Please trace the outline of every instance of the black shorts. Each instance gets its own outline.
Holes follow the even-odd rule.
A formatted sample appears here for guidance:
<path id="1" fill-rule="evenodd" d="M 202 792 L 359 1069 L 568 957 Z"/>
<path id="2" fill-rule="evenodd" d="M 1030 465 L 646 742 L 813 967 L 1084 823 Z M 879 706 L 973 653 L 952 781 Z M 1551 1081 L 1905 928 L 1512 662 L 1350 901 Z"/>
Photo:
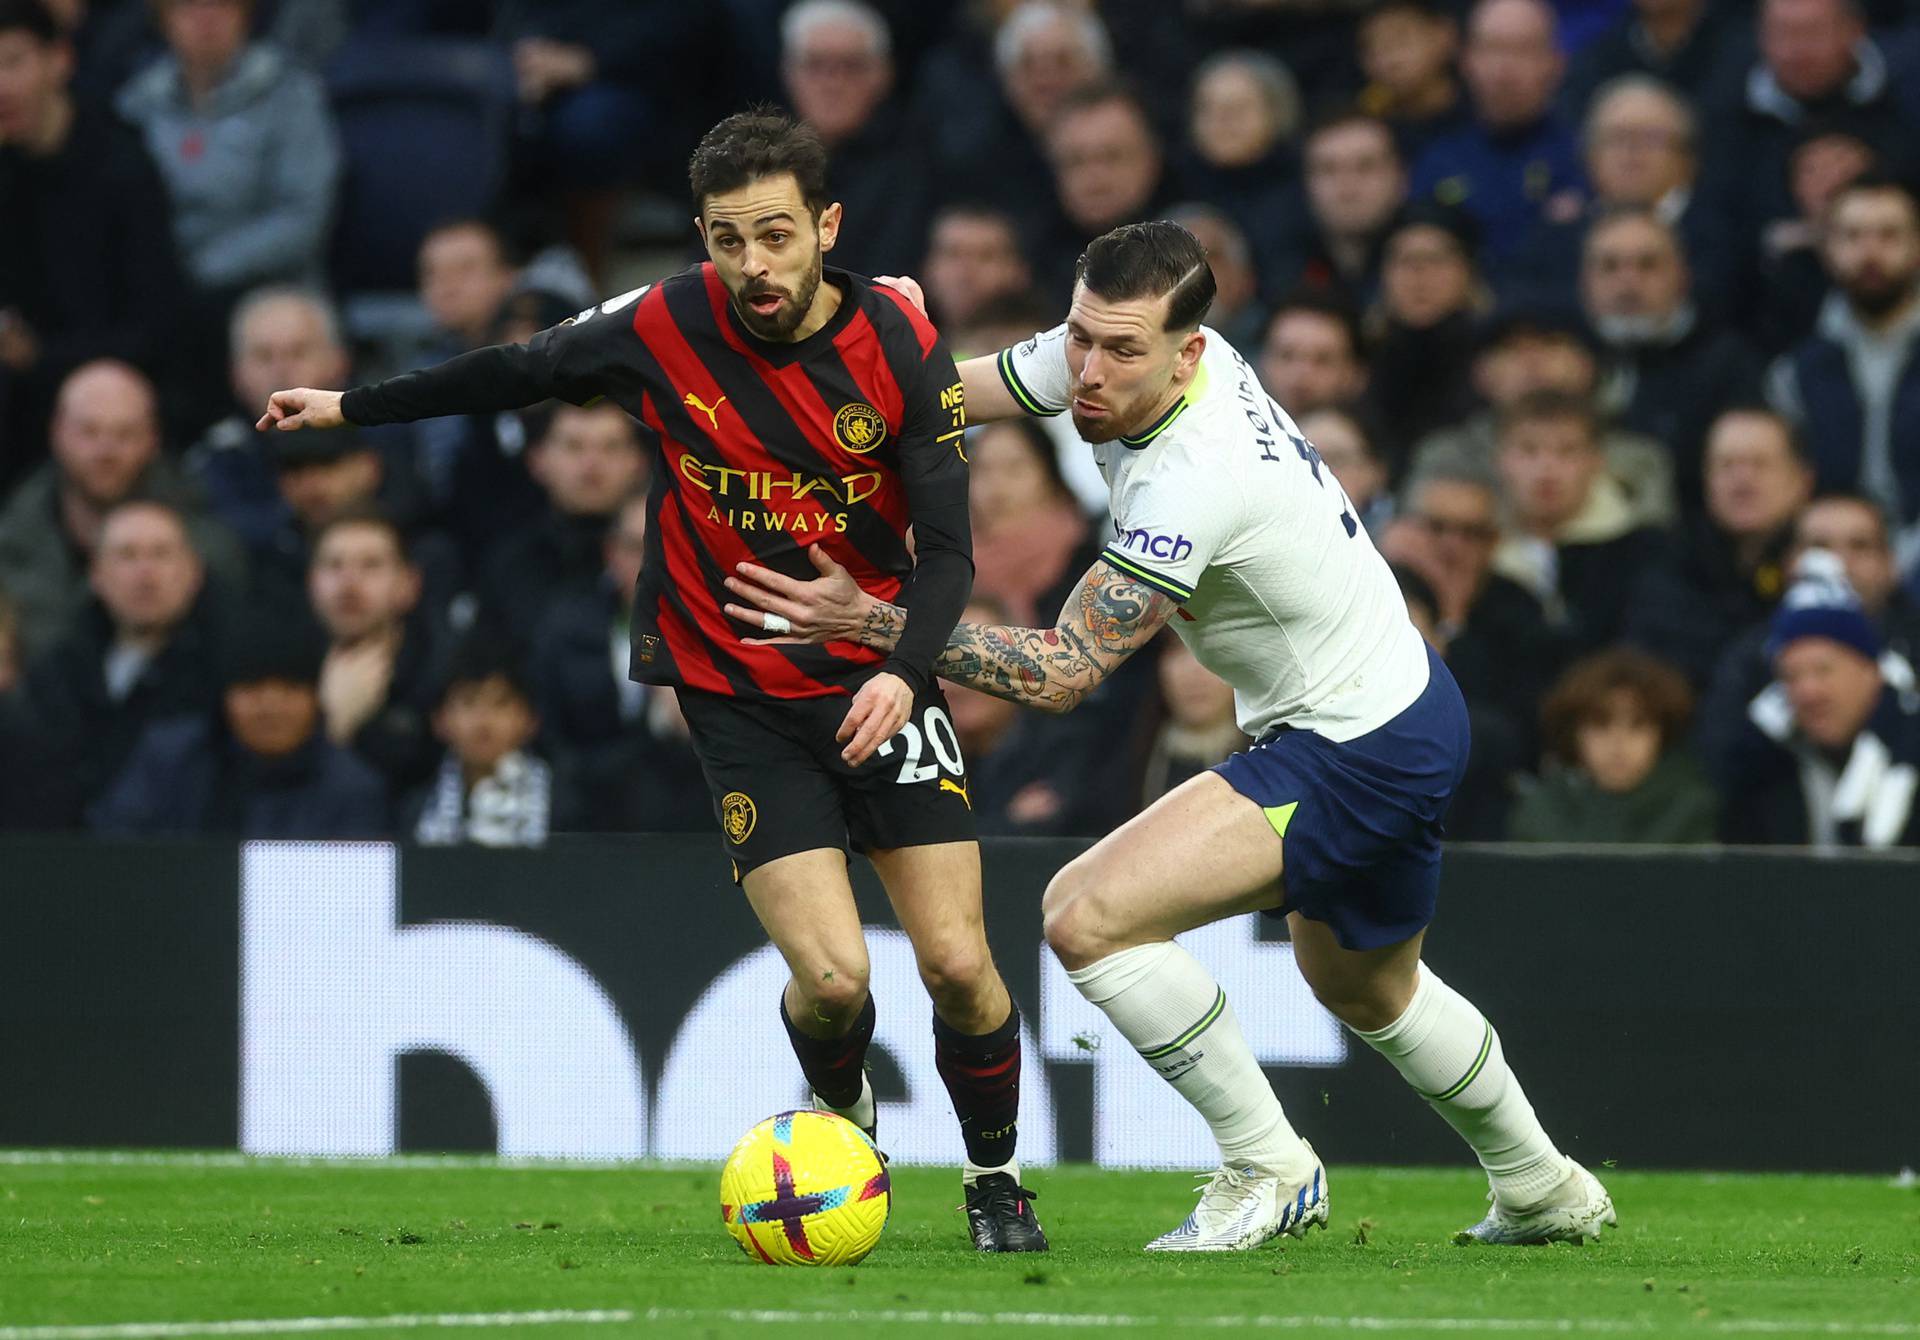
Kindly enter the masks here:
<path id="1" fill-rule="evenodd" d="M 680 688 L 679 698 L 738 879 L 756 867 L 797 852 L 823 848 L 863 851 L 976 840 L 964 759 L 944 696 L 936 682 L 917 697 L 908 724 L 856 769 L 844 762 L 836 735 L 852 703 L 844 696 L 776 701 L 749 700 Z"/>

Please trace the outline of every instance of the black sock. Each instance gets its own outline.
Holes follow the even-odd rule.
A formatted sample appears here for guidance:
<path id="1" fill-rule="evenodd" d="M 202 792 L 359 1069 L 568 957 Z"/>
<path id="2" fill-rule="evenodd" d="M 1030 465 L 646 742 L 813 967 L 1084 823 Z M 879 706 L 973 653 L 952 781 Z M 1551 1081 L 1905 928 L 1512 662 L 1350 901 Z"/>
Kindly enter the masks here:
<path id="1" fill-rule="evenodd" d="M 813 1092 L 820 1100 L 835 1108 L 850 1108 L 861 1096 L 864 1061 L 875 1029 L 876 1013 L 873 998 L 869 996 L 847 1032 L 836 1038 L 822 1039 L 812 1037 L 800 1031 L 789 1016 L 782 993 L 780 1015 L 796 1057 Z"/>
<path id="2" fill-rule="evenodd" d="M 1002 1025 L 984 1035 L 965 1035 L 935 1015 L 933 1021 L 936 1066 L 949 1092 L 971 1163 L 984 1167 L 998 1167 L 1015 1158 L 1021 1053 L 1019 1012 L 1015 1005 Z"/>

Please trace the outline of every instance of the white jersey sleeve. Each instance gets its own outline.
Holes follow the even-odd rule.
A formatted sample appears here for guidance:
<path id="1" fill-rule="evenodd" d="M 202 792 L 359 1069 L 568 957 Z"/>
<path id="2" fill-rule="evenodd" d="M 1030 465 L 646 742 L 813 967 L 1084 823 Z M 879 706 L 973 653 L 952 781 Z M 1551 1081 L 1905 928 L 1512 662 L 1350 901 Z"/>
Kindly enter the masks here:
<path id="1" fill-rule="evenodd" d="M 1207 567 L 1223 563 L 1242 521 L 1237 499 L 1204 486 L 1206 481 L 1189 476 L 1185 480 L 1168 470 L 1155 470 L 1133 480 L 1114 501 L 1115 535 L 1099 555 L 1104 561 L 1185 605 L 1192 600 Z"/>
<path id="2" fill-rule="evenodd" d="M 1065 411 L 1070 399 L 1070 379 L 1065 354 L 1067 331 L 1064 323 L 1003 351 L 997 356 L 996 364 L 1003 382 L 1018 404 L 1030 415 L 1053 417 Z"/>

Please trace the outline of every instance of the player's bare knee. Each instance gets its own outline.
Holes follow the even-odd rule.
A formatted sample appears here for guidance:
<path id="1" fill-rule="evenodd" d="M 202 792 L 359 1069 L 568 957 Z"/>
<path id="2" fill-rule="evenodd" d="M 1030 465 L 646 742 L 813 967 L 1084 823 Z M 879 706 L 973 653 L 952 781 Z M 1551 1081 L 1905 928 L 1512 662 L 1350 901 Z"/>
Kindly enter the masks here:
<path id="1" fill-rule="evenodd" d="M 991 986 L 995 977 L 990 953 L 983 939 L 939 946 L 919 957 L 919 971 L 927 991 L 937 1006 L 965 1006 Z"/>
<path id="2" fill-rule="evenodd" d="M 795 978 L 802 1002 L 816 1018 L 838 1022 L 852 1018 L 862 1006 L 868 991 L 868 972 L 865 964 L 857 966 L 831 966 L 819 968 L 809 973 L 807 979 Z"/>
<path id="3" fill-rule="evenodd" d="M 1071 970 L 1086 966 L 1121 947 L 1112 941 L 1106 932 L 1106 919 L 1101 913 L 1099 893 L 1088 887 L 1059 900 L 1043 913 L 1043 933 L 1047 943 L 1063 966 Z"/>

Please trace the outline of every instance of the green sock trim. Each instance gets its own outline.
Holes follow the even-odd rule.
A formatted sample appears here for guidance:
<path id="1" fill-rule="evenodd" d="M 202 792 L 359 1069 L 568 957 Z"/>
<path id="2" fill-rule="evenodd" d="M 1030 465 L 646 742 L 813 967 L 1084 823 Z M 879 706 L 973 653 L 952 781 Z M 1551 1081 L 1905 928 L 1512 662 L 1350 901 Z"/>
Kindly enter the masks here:
<path id="1" fill-rule="evenodd" d="M 1218 990 L 1215 1001 L 1203 1017 L 1172 1042 L 1151 1050 L 1140 1052 L 1143 1057 L 1150 1060 L 1166 1055 L 1186 1047 L 1209 1028 L 1222 1014 L 1226 1004 L 1223 990 Z"/>
<path id="2" fill-rule="evenodd" d="M 1477 1057 L 1463 1077 L 1443 1093 L 1423 1095 L 1433 1102 L 1443 1102 L 1453 1099 L 1470 1086 L 1482 1071 L 1490 1055 L 1493 1042 L 1494 1034 L 1491 1024 L 1487 1021 L 1481 1048 Z"/>

